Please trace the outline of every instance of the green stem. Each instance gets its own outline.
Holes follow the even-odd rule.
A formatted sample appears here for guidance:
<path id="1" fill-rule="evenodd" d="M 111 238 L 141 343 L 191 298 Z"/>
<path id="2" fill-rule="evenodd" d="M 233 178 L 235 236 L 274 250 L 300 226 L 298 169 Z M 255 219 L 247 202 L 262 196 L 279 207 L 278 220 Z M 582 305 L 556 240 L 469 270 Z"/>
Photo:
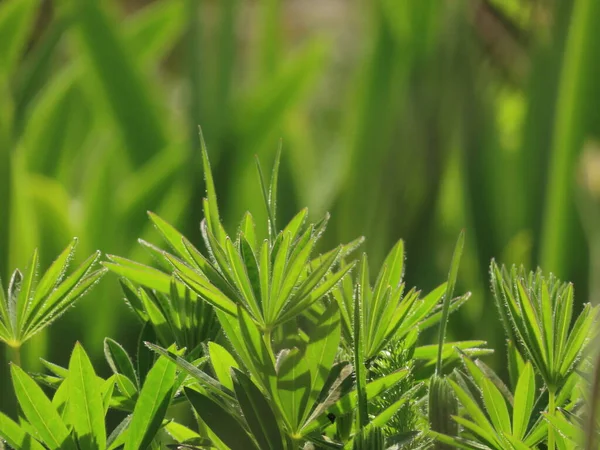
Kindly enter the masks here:
<path id="1" fill-rule="evenodd" d="M 7 356 L 9 361 L 10 362 L 15 365 L 20 367 L 21 365 L 21 346 L 19 345 L 9 345 L 8 348 Z"/>
<path id="2" fill-rule="evenodd" d="M 438 353 L 436 367 L 436 373 L 441 377 L 442 363 L 442 356 L 448 318 L 449 317 L 450 303 L 452 298 L 458 272 L 458 268 L 464 245 L 465 233 L 463 228 L 460 233 L 453 254 L 448 279 L 446 291 L 443 298 L 442 315 L 440 326 L 438 342 Z"/>
<path id="3" fill-rule="evenodd" d="M 555 413 L 555 395 L 556 395 L 554 390 L 549 390 L 549 399 L 548 412 L 548 416 L 554 417 Z M 552 426 L 548 426 L 548 441 L 547 450 L 555 450 L 555 439 L 554 430 Z"/>

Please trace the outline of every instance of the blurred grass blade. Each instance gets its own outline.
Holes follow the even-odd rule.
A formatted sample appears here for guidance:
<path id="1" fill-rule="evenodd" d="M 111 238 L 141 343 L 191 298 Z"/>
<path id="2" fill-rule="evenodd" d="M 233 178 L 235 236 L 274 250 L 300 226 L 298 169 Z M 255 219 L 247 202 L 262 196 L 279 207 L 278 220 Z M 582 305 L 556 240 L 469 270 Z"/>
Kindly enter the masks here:
<path id="1" fill-rule="evenodd" d="M 9 75 L 13 73 L 15 66 L 19 59 L 24 48 L 38 9 L 38 0 L 6 0 L 0 6 L 0 83 L 4 83 Z"/>
<path id="2" fill-rule="evenodd" d="M 116 125 L 122 135 L 130 159 L 134 164 L 139 165 L 147 161 L 165 147 L 167 139 L 164 123 L 160 120 L 149 89 L 144 78 L 119 34 L 117 27 L 103 8 L 105 4 L 92 0 L 69 0 L 66 5 L 69 10 L 63 12 L 72 14 L 74 31 L 83 54 L 87 59 L 91 69 L 99 84 L 112 112 Z"/>
<path id="3" fill-rule="evenodd" d="M 596 56 L 596 47 L 600 34 L 595 18 L 600 15 L 600 2 L 593 0 L 580 0 L 573 6 L 561 71 L 553 130 L 553 139 L 544 209 L 541 249 L 541 264 L 546 271 L 555 273 L 562 277 L 567 276 L 569 253 L 572 237 L 573 221 L 576 215 L 573 200 L 573 183 L 575 163 L 592 128 L 597 131 L 599 126 L 595 114 L 595 104 L 589 100 L 598 96 L 599 92 L 596 79 L 600 62 Z M 595 119 L 596 123 L 589 119 L 589 115 Z"/>

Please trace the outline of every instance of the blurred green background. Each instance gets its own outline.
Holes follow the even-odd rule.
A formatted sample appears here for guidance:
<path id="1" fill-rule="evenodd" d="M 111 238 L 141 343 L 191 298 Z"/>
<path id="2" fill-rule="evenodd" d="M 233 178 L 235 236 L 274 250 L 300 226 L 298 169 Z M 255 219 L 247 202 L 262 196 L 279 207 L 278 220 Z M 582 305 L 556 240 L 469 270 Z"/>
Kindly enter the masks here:
<path id="1" fill-rule="evenodd" d="M 368 237 L 364 247 L 376 264 L 399 237 L 407 242 L 407 282 L 427 291 L 445 279 L 454 242 L 461 227 L 467 230 L 467 249 L 460 272 L 460 289 L 474 292 L 471 301 L 450 320 L 452 338 L 482 338 L 501 351 L 504 340 L 490 296 L 487 271 L 492 257 L 502 262 L 538 266 L 575 282 L 578 303 L 598 298 L 600 258 L 600 151 L 594 139 L 600 134 L 600 28 L 594 22 L 600 15 L 600 1 L 586 0 L 0 0 L 0 275 L 6 283 L 13 268 L 24 269 L 34 248 L 39 247 L 44 269 L 74 235 L 80 238 L 78 252 L 81 258 L 98 249 L 147 262 L 151 259 L 135 241 L 139 236 L 158 243 L 145 213 L 150 209 L 176 225 L 198 244 L 203 183 L 197 126 L 201 125 L 207 141 L 226 227 L 231 228 L 248 208 L 261 223 L 266 221 L 253 155 L 270 166 L 281 137 L 283 153 L 279 206 L 280 220 L 288 220 L 299 207 L 308 206 L 313 219 L 328 210 L 333 214 L 325 240 L 331 246 L 361 235 Z M 82 341 L 89 353 L 101 358 L 103 337 L 111 336 L 133 349 L 139 328 L 121 298 L 115 277 L 111 275 L 49 331 L 25 345 L 23 365 L 37 371 L 40 355 L 64 365 L 76 340 Z M 2 354 L 0 385 L 8 388 L 6 363 Z M 500 351 L 492 365 L 502 365 Z"/>

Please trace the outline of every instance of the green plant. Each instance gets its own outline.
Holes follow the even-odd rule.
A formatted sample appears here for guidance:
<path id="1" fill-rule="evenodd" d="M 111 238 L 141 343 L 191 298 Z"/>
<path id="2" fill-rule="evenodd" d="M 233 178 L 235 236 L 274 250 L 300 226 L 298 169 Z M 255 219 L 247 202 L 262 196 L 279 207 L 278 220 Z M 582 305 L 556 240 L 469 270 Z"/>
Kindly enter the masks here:
<path id="1" fill-rule="evenodd" d="M 549 394 L 548 415 L 553 416 L 557 406 L 556 397 L 568 382 L 575 372 L 576 366 L 585 350 L 594 332 L 594 326 L 600 307 L 587 304 L 571 326 L 574 303 L 573 294 L 573 285 L 561 282 L 554 276 L 544 278 L 540 270 L 526 275 L 524 268 L 501 269 L 493 261 L 491 266 L 492 282 L 495 297 L 508 338 L 517 345 L 528 358 L 541 376 Z M 550 429 L 548 446 L 550 450 L 554 450 L 554 433 Z"/>
<path id="2" fill-rule="evenodd" d="M 163 424 L 163 418 L 177 388 L 176 366 L 164 358 L 160 358 L 149 371 L 130 414 L 109 435 L 106 428 L 105 417 L 110 408 L 114 408 L 119 397 L 114 393 L 115 386 L 121 386 L 116 374 L 105 380 L 97 376 L 89 358 L 81 345 L 77 343 L 71 356 L 68 369 L 52 367 L 63 376 L 55 385 L 56 389 L 52 398 L 48 398 L 33 378 L 16 365 L 11 366 L 13 385 L 24 417 L 17 423 L 0 413 L 0 435 L 13 449 L 72 449 L 101 450 L 123 448 L 132 450 L 148 447 Z"/>
<path id="3" fill-rule="evenodd" d="M 14 364 L 11 369 L 14 388 L 22 414 L 19 423 L 0 414 L 0 436 L 13 448 L 147 449 L 173 446 L 227 450 L 308 449 L 388 450 L 438 448 L 522 450 L 544 446 L 566 450 L 574 442 L 581 443 L 585 421 L 579 413 L 587 395 L 581 393 L 590 366 L 588 350 L 599 308 L 587 305 L 572 325 L 573 286 L 538 272 L 500 268 L 492 261 L 492 287 L 508 339 L 510 388 L 479 358 L 490 353 L 484 341 L 445 342 L 450 313 L 465 303 L 470 294 L 453 298 L 465 233 L 460 233 L 451 261 L 447 282 L 423 297 L 415 288 L 404 294 L 402 240 L 389 252 L 373 285 L 366 253 L 355 266 L 351 256 L 361 239 L 315 256 L 316 246 L 328 220 L 307 224 L 307 210 L 301 211 L 279 232 L 276 208 L 279 153 L 268 186 L 257 164 L 267 215 L 264 239 L 247 212 L 232 239 L 221 224 L 214 182 L 204 141 L 201 146 L 207 187 L 202 226 L 205 250 L 204 254 L 170 224 L 153 213 L 149 217 L 173 253 L 141 240 L 159 268 L 111 255 L 102 269 L 88 273 L 98 255 L 93 255 L 69 277 L 61 281 L 72 246 L 63 253 L 38 284 L 25 282 L 24 299 L 33 298 L 23 306 L 17 281 L 11 283 L 6 309 L 36 318 L 44 311 L 60 313 L 108 269 L 119 275 L 127 303 L 142 323 L 135 363 L 121 344 L 110 338 L 104 340 L 104 355 L 113 374 L 106 379 L 98 377 L 86 352 L 77 343 L 67 368 L 42 360 L 49 373 L 30 375 Z M 437 345 L 418 345 L 420 332 L 439 322 L 440 326 Z M 189 405 L 198 427 L 186 426 L 176 412 L 181 405 Z M 120 424 L 107 434 L 107 411 L 121 416 Z M 33 280 L 36 254 L 25 278 Z M 38 382 L 55 391 L 50 400 Z M 32 324 L 51 322 L 52 316 Z"/>
<path id="4" fill-rule="evenodd" d="M 34 253 L 24 274 L 17 268 L 13 273 L 5 295 L 0 278 L 0 339 L 12 349 L 14 353 L 13 363 L 20 364 L 19 353 L 22 345 L 33 336 L 48 326 L 63 314 L 100 279 L 107 270 L 103 268 L 92 270 L 100 255 L 100 251 L 95 252 L 67 276 L 67 272 L 70 262 L 74 256 L 77 239 L 74 239 L 40 278 L 38 273 L 39 259 L 37 249 Z"/>

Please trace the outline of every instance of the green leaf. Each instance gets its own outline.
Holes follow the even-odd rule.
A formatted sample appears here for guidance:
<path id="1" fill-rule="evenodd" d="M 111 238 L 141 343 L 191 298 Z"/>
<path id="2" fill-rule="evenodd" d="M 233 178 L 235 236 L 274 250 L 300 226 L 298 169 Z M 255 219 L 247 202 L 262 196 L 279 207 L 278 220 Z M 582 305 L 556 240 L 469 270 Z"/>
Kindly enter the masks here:
<path id="1" fill-rule="evenodd" d="M 92 450 L 104 450 L 106 446 L 106 432 L 104 420 L 104 411 L 103 402 L 96 375 L 90 360 L 81 345 L 77 342 L 69 363 L 69 400 L 69 416 L 74 427 L 76 436 L 81 447 Z"/>
<path id="2" fill-rule="evenodd" d="M 72 450 L 78 449 L 71 438 L 68 430 L 55 408 L 38 385 L 22 369 L 15 365 L 11 365 L 11 374 L 16 395 L 21 409 L 32 426 L 36 431 L 43 442 L 51 449 Z"/>
<path id="3" fill-rule="evenodd" d="M 568 370 L 571 369 L 576 360 L 580 357 L 584 344 L 589 337 L 591 328 L 598 314 L 598 306 L 593 307 L 589 304 L 586 304 L 574 324 L 565 347 L 564 357 L 560 361 L 560 374 L 565 376 Z"/>
<path id="4" fill-rule="evenodd" d="M 107 440 L 107 450 L 113 450 L 124 445 L 127 435 L 128 427 L 131 421 L 131 415 L 127 415 L 117 426 L 110 435 Z"/>
<path id="5" fill-rule="evenodd" d="M 22 429 L 19 425 L 0 412 L 0 438 L 5 441 L 8 445 L 16 450 L 44 450 L 45 447 L 43 446 L 36 440 Z"/>
<path id="6" fill-rule="evenodd" d="M 308 366 L 311 376 L 311 386 L 308 403 L 309 407 L 315 403 L 326 381 L 334 362 L 340 342 L 341 332 L 339 311 L 335 303 L 332 303 L 319 318 L 313 329 L 309 330 L 309 341 L 306 348 L 306 357 Z M 308 408 L 305 412 L 302 422 L 304 423 L 310 411 Z"/>
<path id="7" fill-rule="evenodd" d="M 542 280 L 541 293 L 541 305 L 540 309 L 542 326 L 545 345 L 545 352 L 547 355 L 549 367 L 552 372 L 554 372 L 555 360 L 554 353 L 555 347 L 554 340 L 553 317 L 553 308 L 552 301 L 547 282 L 546 280 Z"/>
<path id="8" fill-rule="evenodd" d="M 450 304 L 453 294 L 458 272 L 460 261 L 464 247 L 465 235 L 465 231 L 461 229 L 453 254 L 450 268 L 448 276 L 448 281 L 444 298 L 442 316 L 440 326 L 440 330 L 438 342 L 439 346 L 439 350 L 436 368 L 436 373 L 441 375 L 442 365 L 442 356 L 441 354 L 445 338 L 447 324 L 448 320 Z"/>
<path id="9" fill-rule="evenodd" d="M 131 281 L 166 294 L 170 294 L 170 288 L 171 276 L 151 267 L 120 257 L 112 255 L 107 255 L 110 261 L 103 261 L 102 265 L 118 275 L 126 278 Z"/>
<path id="10" fill-rule="evenodd" d="M 358 425 L 362 428 L 369 423 L 367 398 L 365 389 L 366 381 L 366 374 L 364 349 L 363 310 L 370 301 L 371 295 L 369 280 L 369 269 L 366 254 L 363 254 L 360 269 L 359 282 L 357 285 L 357 291 L 354 297 L 354 321 L 353 350 L 357 397 L 358 399 Z"/>
<path id="11" fill-rule="evenodd" d="M 291 243 L 292 238 L 291 233 L 280 234 L 281 238 L 279 247 L 273 247 L 273 252 L 277 249 L 272 267 L 270 289 L 267 303 L 264 306 L 266 323 L 271 324 L 277 316 L 278 311 L 277 298 L 283 282 L 286 270 Z"/>
<path id="12" fill-rule="evenodd" d="M 275 363 L 275 359 L 271 349 L 264 340 L 262 334 L 248 314 L 238 307 L 238 314 L 239 332 L 238 337 L 245 347 L 246 353 L 249 357 L 249 368 L 253 376 L 262 382 L 262 387 L 272 394 L 275 390 L 276 380 Z"/>
<path id="13" fill-rule="evenodd" d="M 177 271 L 176 275 L 188 288 L 214 307 L 217 310 L 219 310 L 234 316 L 237 314 L 237 309 L 236 304 L 232 301 L 220 291 L 213 286 L 205 282 L 200 278 L 196 277 L 192 278 L 186 273 Z"/>
<path id="14" fill-rule="evenodd" d="M 233 357 L 225 348 L 214 342 L 209 342 L 208 347 L 211 363 L 216 376 L 220 383 L 224 386 L 233 391 L 234 387 L 231 375 L 231 369 L 233 368 L 240 369 L 236 361 Z"/>
<path id="15" fill-rule="evenodd" d="M 198 381 L 201 386 L 213 395 L 220 397 L 227 401 L 234 401 L 233 394 L 231 391 L 192 364 L 179 356 L 167 350 L 153 344 L 147 342 L 146 345 L 155 352 L 162 356 L 167 358 L 176 364 L 179 368 Z"/>
<path id="16" fill-rule="evenodd" d="M 138 400 L 136 403 L 131 422 L 128 429 L 127 438 L 124 449 L 127 450 L 135 450 L 147 448 L 160 428 L 170 402 L 173 392 L 172 391 L 176 376 L 176 365 L 164 357 L 160 357 L 149 372 L 142 387 Z"/>
<path id="17" fill-rule="evenodd" d="M 181 35 L 185 18 L 184 2 L 164 0 L 151 3 L 144 7 L 127 18 L 124 25 L 124 35 L 131 54 L 135 56 L 140 65 L 156 65 L 162 60 Z"/>
<path id="18" fill-rule="evenodd" d="M 219 243 L 224 243 L 225 237 L 221 226 L 216 191 L 205 141 L 203 135 L 202 131 L 199 127 L 199 135 L 200 139 L 203 168 L 207 195 L 207 205 L 204 212 L 208 222 L 209 229 L 216 237 Z"/>
<path id="19" fill-rule="evenodd" d="M 156 342 L 157 337 L 154 328 L 147 321 L 143 326 L 138 339 L 137 346 L 136 360 L 137 374 L 139 379 L 140 385 L 144 385 L 147 375 L 154 364 L 155 357 L 155 353 L 146 347 L 145 342 Z"/>
<path id="20" fill-rule="evenodd" d="M 564 350 L 565 350 L 569 334 L 569 329 L 571 322 L 573 311 L 574 296 L 573 293 L 573 285 L 569 284 L 565 292 L 560 297 L 557 303 L 554 319 L 554 329 L 556 334 L 555 339 L 555 346 L 556 344 L 555 354 L 558 361 L 562 361 L 564 356 Z"/>
<path id="21" fill-rule="evenodd" d="M 118 33 L 119 29 L 106 12 L 100 2 L 71 0 L 65 4 L 64 14 L 72 16 L 73 22 L 71 29 L 89 66 L 90 71 L 97 81 L 101 90 L 93 91 L 102 101 L 106 101 L 116 126 L 120 133 L 128 151 L 130 160 L 138 167 L 150 159 L 166 146 L 167 140 L 164 124 L 160 119 L 149 89 L 141 72 L 135 63 L 135 59 Z M 138 130 L 145 130 L 142 134 Z"/>
<path id="22" fill-rule="evenodd" d="M 35 15 L 38 10 L 39 4 L 38 0 L 7 0 L 0 5 L 0 79 L 5 79 L 12 74 L 21 56 L 21 52 L 25 49 L 25 45 L 35 19 Z"/>
<path id="23" fill-rule="evenodd" d="M 268 400 L 250 379 L 247 375 L 233 367 L 232 370 L 234 387 L 237 398 L 247 423 L 258 443 L 259 448 L 267 450 L 283 450 L 284 446 L 280 429 L 277 420 Z"/>
<path id="24" fill-rule="evenodd" d="M 448 381 L 454 390 L 459 401 L 462 404 L 469 415 L 475 422 L 480 427 L 489 435 L 493 436 L 495 433 L 494 428 L 476 402 L 457 384 L 451 380 Z"/>
<path id="25" fill-rule="evenodd" d="M 307 435 L 327 424 L 331 423 L 325 414 L 325 412 L 333 414 L 338 418 L 356 409 L 358 402 L 357 390 L 353 390 L 340 398 L 324 410 L 318 407 L 315 410 L 311 415 L 300 431 L 303 435 Z M 372 381 L 367 384 L 365 388 L 367 399 L 369 401 L 377 397 L 395 386 L 406 377 L 410 372 L 406 369 L 401 369 L 390 374 Z"/>
<path id="26" fill-rule="evenodd" d="M 307 309 L 330 292 L 354 267 L 354 262 L 342 268 L 330 276 L 316 288 L 303 297 L 301 297 L 299 293 L 292 297 L 284 309 L 277 322 L 278 324 L 283 323 L 301 313 Z M 311 278 L 314 272 L 307 278 Z M 299 289 L 300 292 L 304 283 Z"/>
<path id="27" fill-rule="evenodd" d="M 62 279 L 73 256 L 78 242 L 77 238 L 74 238 L 70 244 L 69 244 L 44 273 L 36 288 L 35 294 L 30 307 L 28 311 L 33 310 L 55 287 Z M 28 313 L 25 318 L 28 319 Z"/>
<path id="28" fill-rule="evenodd" d="M 309 259 L 316 242 L 316 238 L 311 238 L 305 245 L 297 244 L 286 264 L 285 271 L 285 275 L 278 290 L 273 290 L 272 295 L 277 295 L 274 303 L 275 317 L 277 316 L 284 306 L 293 290 L 296 286 L 299 278 L 306 269 L 306 265 Z M 309 228 L 304 235 L 309 238 L 311 234 L 311 229 Z M 274 270 L 278 270 L 277 261 Z"/>
<path id="29" fill-rule="evenodd" d="M 489 447 L 474 441 L 469 440 L 464 438 L 448 436 L 443 434 L 430 431 L 429 435 L 436 439 L 436 441 L 446 444 L 452 447 L 457 448 L 469 450 L 489 450 Z"/>
<path id="30" fill-rule="evenodd" d="M 191 256 L 187 248 L 183 242 L 184 237 L 180 232 L 167 222 L 152 212 L 148 212 L 148 215 L 158 231 L 175 252 L 177 253 L 179 257 L 193 266 L 195 265 L 195 261 Z"/>
<path id="31" fill-rule="evenodd" d="M 308 365 L 306 356 L 298 348 L 294 348 L 280 356 L 282 362 L 278 363 L 277 380 L 277 393 L 285 415 L 292 428 L 295 433 L 300 425 L 306 409 L 311 385 L 311 376 Z"/>
<path id="32" fill-rule="evenodd" d="M 273 235 L 277 235 L 277 228 L 276 224 L 277 214 L 277 197 L 278 179 L 281 156 L 282 145 L 282 141 L 280 139 L 273 166 L 269 187 L 268 200 L 269 208 L 272 213 L 270 214 L 272 221 Z"/>
<path id="33" fill-rule="evenodd" d="M 242 295 L 242 297 L 245 301 L 247 309 L 251 312 L 255 320 L 262 324 L 262 313 L 260 310 L 257 299 L 254 294 L 253 288 L 246 268 L 241 256 L 237 251 L 229 236 L 225 240 L 225 249 L 236 284 Z"/>
<path id="34" fill-rule="evenodd" d="M 105 357 L 114 374 L 122 374 L 130 380 L 133 384 L 138 385 L 139 381 L 134 368 L 133 363 L 124 348 L 119 343 L 107 337 L 104 342 L 104 351 Z"/>
<path id="35" fill-rule="evenodd" d="M 513 415 L 513 422 L 512 433 L 517 439 L 521 439 L 525 436 L 535 400 L 535 375 L 531 365 L 528 361 L 524 367 L 518 380 L 514 396 Z"/>
<path id="36" fill-rule="evenodd" d="M 25 325 L 24 320 L 27 314 L 28 308 L 30 305 L 39 260 L 37 248 L 33 255 L 28 267 L 22 280 L 18 298 L 17 301 L 17 308 L 16 321 L 19 332 L 23 331 Z"/>
<path id="37" fill-rule="evenodd" d="M 485 406 L 496 429 L 506 433 L 511 433 L 511 422 L 506 403 L 501 393 L 495 385 L 488 378 L 483 378 L 481 381 L 481 385 Z"/>
<path id="38" fill-rule="evenodd" d="M 232 450 L 258 450 L 258 448 L 236 417 L 230 414 L 219 404 L 204 395 L 186 387 L 184 389 L 185 393 L 196 412 L 209 428 Z"/>

